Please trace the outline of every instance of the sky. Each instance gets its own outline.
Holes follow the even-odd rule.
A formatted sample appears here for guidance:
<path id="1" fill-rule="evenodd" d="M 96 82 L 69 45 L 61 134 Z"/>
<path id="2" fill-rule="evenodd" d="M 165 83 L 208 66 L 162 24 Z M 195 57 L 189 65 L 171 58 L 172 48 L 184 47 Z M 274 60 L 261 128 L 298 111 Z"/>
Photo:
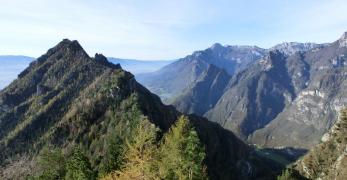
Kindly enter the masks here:
<path id="1" fill-rule="evenodd" d="M 264 48 L 268 48 L 282 42 L 313 42 L 322 43 L 336 41 L 347 29 L 347 0 L 342 0 L 0 0 L 0 55 L 23 55 L 38 57 L 63 39 L 67 38 L 79 41 L 90 56 L 100 52 L 109 57 L 125 58 L 147 60 L 168 60 L 180 58 L 192 53 L 193 51 L 206 48 L 217 42 L 226 45 L 256 45 Z"/>

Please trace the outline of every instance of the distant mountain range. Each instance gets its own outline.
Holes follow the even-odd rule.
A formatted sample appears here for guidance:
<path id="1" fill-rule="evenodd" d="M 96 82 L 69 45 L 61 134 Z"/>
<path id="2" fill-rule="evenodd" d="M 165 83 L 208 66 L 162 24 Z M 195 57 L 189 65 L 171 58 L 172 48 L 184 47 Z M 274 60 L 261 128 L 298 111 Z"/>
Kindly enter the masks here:
<path id="1" fill-rule="evenodd" d="M 196 52 L 171 64 L 164 67 L 156 72 L 140 75 L 137 79 L 153 92 L 161 96 L 165 103 L 174 105 L 180 111 L 204 116 L 230 130 L 246 141 L 268 147 L 279 147 L 288 146 L 308 148 L 318 143 L 321 136 L 334 124 L 337 113 L 343 106 L 347 105 L 347 95 L 344 90 L 346 75 L 345 61 L 347 56 L 346 39 L 346 32 L 340 39 L 332 43 L 321 44 L 309 43 L 283 43 L 268 49 L 263 49 L 251 46 L 222 46 L 217 44 L 205 50 Z"/>
<path id="2" fill-rule="evenodd" d="M 169 104 L 174 101 L 174 97 L 180 96 L 183 91 L 199 79 L 200 76 L 206 72 L 211 64 L 218 68 L 224 69 L 230 76 L 246 68 L 250 64 L 264 56 L 267 50 L 254 46 L 223 46 L 217 43 L 205 50 L 195 52 L 191 55 L 188 56 L 168 65 L 157 71 L 152 73 L 141 74 L 137 76 L 138 81 L 144 85 L 153 92 L 159 95 L 165 103 Z"/>

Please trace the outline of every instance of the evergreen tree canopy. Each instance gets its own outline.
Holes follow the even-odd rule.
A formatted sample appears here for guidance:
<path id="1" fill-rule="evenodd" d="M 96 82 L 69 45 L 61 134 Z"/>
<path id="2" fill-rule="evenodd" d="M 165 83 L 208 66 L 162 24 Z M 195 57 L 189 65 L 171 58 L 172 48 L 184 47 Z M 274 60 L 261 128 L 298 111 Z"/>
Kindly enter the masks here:
<path id="1" fill-rule="evenodd" d="M 103 178 L 107 180 L 115 179 L 128 180 L 132 179 L 145 180 L 162 179 L 177 180 L 207 179 L 206 169 L 203 162 L 205 155 L 205 151 L 200 141 L 196 132 L 186 117 L 182 116 L 177 121 L 172 127 L 164 136 L 159 146 L 156 143 L 156 127 L 147 120 L 141 121 L 134 132 L 134 136 L 129 142 L 127 139 L 127 150 L 124 156 L 124 166 L 120 171 L 116 171 Z"/>
<path id="2" fill-rule="evenodd" d="M 199 139 L 199 137 L 187 118 L 183 116 L 181 116 L 169 131 L 168 133 L 164 135 L 163 141 L 160 148 L 160 176 L 165 179 L 206 179 L 207 177 L 204 166 L 203 161 L 205 157 L 205 150 Z"/>
<path id="3" fill-rule="evenodd" d="M 112 179 L 127 180 L 134 179 L 143 180 L 158 179 L 157 171 L 157 163 L 155 157 L 156 147 L 155 143 L 156 139 L 156 127 L 147 120 L 142 120 L 144 121 L 140 121 L 134 132 L 134 137 L 130 140 L 126 140 L 127 144 L 127 151 L 124 156 L 124 167 L 119 171 L 112 173 L 104 178 L 105 180 Z"/>
<path id="4" fill-rule="evenodd" d="M 65 179 L 70 180 L 81 180 L 94 179 L 93 173 L 89 160 L 83 152 L 78 148 L 77 148 L 75 149 L 74 149 L 73 153 L 66 163 L 66 170 L 67 170 L 66 174 Z"/>

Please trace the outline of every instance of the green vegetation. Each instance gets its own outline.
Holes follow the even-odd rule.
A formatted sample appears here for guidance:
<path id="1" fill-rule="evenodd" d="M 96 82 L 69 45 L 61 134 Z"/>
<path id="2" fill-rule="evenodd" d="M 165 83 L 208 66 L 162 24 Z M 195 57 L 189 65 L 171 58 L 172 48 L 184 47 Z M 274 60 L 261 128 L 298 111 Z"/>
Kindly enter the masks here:
<path id="1" fill-rule="evenodd" d="M 66 162 L 66 160 L 60 149 L 58 149 L 54 148 L 50 149 L 46 146 L 41 152 L 39 157 L 38 164 L 39 171 L 38 173 L 39 175 L 35 178 L 32 179 L 63 179 L 64 176 L 66 172 L 65 166 Z"/>
<path id="2" fill-rule="evenodd" d="M 29 179 L 96 179 L 127 171 L 131 163 L 133 168 L 145 166 L 147 170 L 138 172 L 163 179 L 207 179 L 207 166 L 210 177 L 216 179 L 234 179 L 269 175 L 269 170 L 254 163 L 253 158 L 249 158 L 249 150 L 247 145 L 240 141 L 230 132 L 213 123 L 209 122 L 202 118 L 194 116 L 188 118 L 182 117 L 173 125 L 175 121 L 181 114 L 171 106 L 165 106 L 158 97 L 136 82 L 133 75 L 123 70 L 118 66 L 107 62 L 105 57 L 98 55 L 93 58 L 89 57 L 77 41 L 64 40 L 34 62 L 8 87 L 0 92 L 0 179 L 18 179 L 30 177 Z M 139 164 L 141 158 L 148 158 L 151 163 Z M 163 131 L 153 133 L 152 123 Z M 147 157 L 142 156 L 143 151 L 148 152 Z M 141 156 L 136 160 L 128 157 Z"/>
<path id="3" fill-rule="evenodd" d="M 64 179 L 68 180 L 97 179 L 96 173 L 100 178 L 107 179 L 122 179 L 126 180 L 133 179 L 171 179 L 190 180 L 207 179 L 206 167 L 203 162 L 205 158 L 205 150 L 199 139 L 195 130 L 190 124 L 188 119 L 182 115 L 167 133 L 165 133 L 162 139 L 158 141 L 158 129 L 144 117 L 140 119 L 134 124 L 130 135 L 126 137 L 123 141 L 110 141 L 104 159 L 94 171 L 90 162 L 94 158 L 91 156 L 88 157 L 84 151 L 78 147 L 72 148 L 70 153 L 62 153 L 61 149 L 57 148 L 44 148 L 40 154 L 38 164 L 39 169 L 36 176 L 30 179 Z M 119 137 L 114 134 L 113 137 Z"/>
<path id="4" fill-rule="evenodd" d="M 294 175 L 293 170 L 289 169 L 287 169 L 283 171 L 282 174 L 277 177 L 277 180 L 298 180 L 303 179 L 298 177 L 299 176 Z"/>
<path id="5" fill-rule="evenodd" d="M 81 149 L 76 147 L 72 150 L 71 154 L 63 154 L 59 148 L 50 148 L 45 147 L 42 151 L 39 156 L 38 164 L 38 168 L 37 176 L 34 176 L 28 179 L 38 180 L 57 179 L 76 180 L 95 179 L 94 172 L 92 171 L 90 163 L 88 158 L 85 154 Z"/>
<path id="6" fill-rule="evenodd" d="M 156 144 L 155 146 L 156 138 L 156 130 L 155 126 L 147 121 L 141 121 L 138 125 L 134 131 L 134 136 L 130 141 L 126 140 L 127 144 L 127 149 L 124 156 L 124 164 L 120 170 L 110 174 L 103 179 L 153 179 L 158 178 L 157 170 L 156 153 Z"/>
<path id="7" fill-rule="evenodd" d="M 206 179 L 206 167 L 202 164 L 205 157 L 205 152 L 204 148 L 200 142 L 196 132 L 191 126 L 187 118 L 185 117 L 180 117 L 176 123 L 164 137 L 160 150 L 160 157 L 161 157 L 159 165 L 160 167 L 159 172 L 162 178 L 165 179 Z"/>
<path id="8" fill-rule="evenodd" d="M 255 151 L 257 154 L 258 155 L 265 158 L 272 160 L 277 163 L 278 163 L 283 166 L 287 166 L 288 165 L 292 162 L 287 159 L 286 158 L 286 157 L 279 155 L 281 154 L 275 153 L 273 151 L 261 148 L 256 148 Z"/>
<path id="9" fill-rule="evenodd" d="M 165 135 L 159 146 L 156 143 L 156 128 L 147 121 L 144 121 L 137 126 L 134 136 L 131 141 L 127 143 L 127 150 L 124 157 L 125 162 L 120 171 L 116 171 L 103 178 L 106 180 L 115 179 L 166 179 L 173 180 L 180 179 L 178 180 L 207 179 L 206 167 L 204 165 L 203 161 L 205 158 L 205 151 L 194 129 L 190 125 L 189 120 L 185 117 L 180 117 L 176 123 Z"/>
<path id="10" fill-rule="evenodd" d="M 347 163 L 347 159 L 345 153 L 347 142 L 347 108 L 341 111 L 339 119 L 331 129 L 329 133 L 329 137 L 324 141 L 320 144 L 315 147 L 307 154 L 301 159 L 291 167 L 290 167 L 285 171 L 278 177 L 279 180 L 304 179 L 345 179 L 347 175 L 347 171 L 346 167 Z"/>
<path id="11" fill-rule="evenodd" d="M 69 157 L 67 162 L 66 163 L 66 172 L 65 179 L 68 180 L 81 180 L 94 179 L 94 174 L 91 168 L 91 166 L 89 160 L 83 152 L 78 148 L 76 148 L 75 150 L 74 148 L 72 155 Z"/>

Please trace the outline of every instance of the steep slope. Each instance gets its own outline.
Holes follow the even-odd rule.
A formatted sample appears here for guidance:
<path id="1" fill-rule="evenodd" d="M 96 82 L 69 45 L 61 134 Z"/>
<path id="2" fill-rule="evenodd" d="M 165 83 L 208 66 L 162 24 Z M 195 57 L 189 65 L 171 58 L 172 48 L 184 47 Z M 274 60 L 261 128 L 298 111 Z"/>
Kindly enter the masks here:
<path id="1" fill-rule="evenodd" d="M 305 62 L 296 62 L 295 56 L 300 56 L 300 54 L 313 49 L 317 50 L 326 46 L 325 44 L 303 43 L 285 43 L 274 46 L 271 50 L 269 55 L 264 57 L 261 62 L 249 65 L 243 73 L 242 71 L 233 78 L 228 86 L 226 86 L 231 76 L 218 79 L 217 73 L 213 73 L 206 71 L 196 81 L 192 83 L 177 97 L 167 103 L 174 105 L 179 111 L 187 113 L 194 113 L 200 115 L 204 115 L 213 121 L 216 121 L 226 127 L 231 129 L 239 134 L 240 136 L 245 138 L 256 130 L 263 127 L 273 119 L 295 98 L 297 92 L 303 88 L 307 78 L 305 68 L 308 68 Z M 220 87 L 216 89 L 209 89 L 212 82 Z M 286 65 L 287 57 L 292 55 L 290 59 Z M 210 113 L 205 113 L 212 108 L 215 109 Z M 218 106 L 214 107 L 219 100 L 221 101 Z M 213 93 L 213 100 L 210 101 L 211 95 Z M 230 111 L 235 112 L 230 116 Z M 297 74 L 303 74 L 300 78 Z M 241 112 L 246 109 L 247 112 Z M 222 97 L 223 93 L 227 94 Z"/>
<path id="2" fill-rule="evenodd" d="M 206 113 L 206 117 L 212 121 L 218 122 L 222 126 L 235 132 L 241 137 L 245 138 L 256 130 L 263 127 L 280 113 L 295 95 L 295 90 L 292 84 L 291 79 L 286 66 L 285 55 L 277 51 L 270 52 L 268 56 L 254 64 L 244 71 L 234 76 L 230 81 L 224 93 L 213 109 Z"/>
<path id="3" fill-rule="evenodd" d="M 171 103 L 178 110 L 181 112 L 191 114 L 193 113 L 199 115 L 204 115 L 209 109 L 213 107 L 220 98 L 223 93 L 226 86 L 231 76 L 222 69 L 217 68 L 213 65 L 209 65 L 208 69 L 198 78 L 196 82 L 192 83 L 186 90 Z"/>
<path id="4" fill-rule="evenodd" d="M 15 79 L 16 79 L 18 74 L 22 71 L 28 66 L 30 62 L 34 60 L 34 58 L 25 56 L 0 56 L 0 64 L 1 62 L 0 71 L 0 90 L 7 86 Z"/>
<path id="5" fill-rule="evenodd" d="M 229 74 L 231 75 L 245 68 L 253 62 L 261 58 L 265 52 L 265 50 L 254 46 L 223 46 L 219 44 L 215 44 L 206 50 L 194 52 L 192 55 L 190 55 L 164 67 L 156 72 L 139 75 L 137 78 L 141 84 L 145 85 L 150 90 L 161 97 L 165 102 L 169 102 L 171 98 L 179 95 L 200 77 L 208 68 L 210 64 L 225 70 Z"/>
<path id="6" fill-rule="evenodd" d="M 347 129 L 347 111 L 343 110 L 338 120 L 328 133 L 325 134 L 322 139 L 322 143 L 316 146 L 307 154 L 304 157 L 294 164 L 292 168 L 301 175 L 307 178 L 312 179 L 321 179 L 325 180 L 332 179 L 341 180 L 346 179 L 347 175 L 347 150 L 346 152 L 347 144 L 347 135 L 346 137 Z"/>
<path id="7" fill-rule="evenodd" d="M 89 57 L 77 41 L 64 40 L 35 61 L 25 70 L 20 74 L 18 79 L 0 92 L 0 153 L 0 179 L 22 179 L 36 171 L 38 153 L 45 147 L 56 147 L 65 152 L 70 152 L 76 146 L 81 147 L 88 157 L 93 171 L 100 173 L 106 171 L 111 159 L 118 158 L 109 153 L 115 143 L 125 143 L 126 139 L 132 136 L 132 131 L 134 124 L 147 118 L 164 132 L 168 129 L 171 125 L 181 114 L 172 107 L 163 105 L 158 97 L 136 82 L 133 75 L 121 69 L 119 65 L 110 64 L 103 55 L 96 54 L 94 58 Z M 262 163 L 263 159 L 253 154 L 251 149 L 231 133 L 218 125 L 196 116 L 188 117 L 198 133 L 199 138 L 206 148 L 206 161 L 209 177 L 213 179 L 244 179 L 268 176 L 271 171 Z"/>
<path id="8" fill-rule="evenodd" d="M 194 88 L 200 83 L 192 83 L 191 87 L 185 90 L 184 95 L 178 97 L 173 104 L 181 111 L 203 115 L 213 122 L 217 122 L 225 128 L 232 130 L 240 137 L 252 143 L 263 145 L 269 147 L 286 146 L 290 146 L 302 148 L 308 148 L 315 144 L 322 135 L 333 123 L 337 112 L 346 102 L 343 90 L 345 82 L 345 57 L 346 49 L 345 44 L 346 35 L 344 34 L 338 41 L 329 44 L 297 43 L 286 43 L 275 46 L 269 54 L 257 62 L 250 65 L 244 70 L 234 75 L 226 87 L 222 87 L 223 94 L 216 93 L 219 99 L 214 106 L 207 108 L 211 103 L 203 104 L 203 102 L 189 97 L 193 97 L 199 94 L 203 97 L 208 97 L 209 91 L 209 85 L 204 88 Z M 203 114 L 204 111 L 195 107 L 203 107 L 210 110 Z M 211 80 L 215 77 L 209 77 Z"/>
<path id="9" fill-rule="evenodd" d="M 223 46 L 217 43 L 205 50 L 195 52 L 191 55 L 181 59 L 174 63 L 168 65 L 157 71 L 157 72 L 141 74 L 137 76 L 137 80 L 153 92 L 157 94 L 163 99 L 165 103 L 169 104 L 187 88 L 193 86 L 192 84 L 196 82 L 201 74 L 205 73 L 209 65 L 211 64 L 221 69 L 224 69 L 229 75 L 233 75 L 248 67 L 249 65 L 265 56 L 270 51 L 274 51 L 278 50 L 287 56 L 294 54 L 297 52 L 303 52 L 319 48 L 326 46 L 326 44 L 302 43 L 290 42 L 292 43 L 285 43 L 279 44 L 269 49 L 264 49 L 254 46 Z"/>
<path id="10" fill-rule="evenodd" d="M 320 138 L 334 123 L 337 115 L 341 108 L 347 105 L 347 95 L 345 89 L 347 82 L 347 73 L 346 64 L 347 48 L 340 42 L 345 42 L 345 35 L 341 39 L 319 50 L 305 53 L 300 56 L 289 57 L 287 61 L 301 61 L 308 65 L 305 73 L 296 74 L 296 77 L 299 77 L 303 80 L 305 87 L 302 91 L 298 92 L 295 99 L 272 121 L 264 128 L 256 132 L 252 139 L 253 142 L 258 142 L 270 146 L 282 146 L 287 145 L 292 146 L 309 147 L 318 143 Z"/>
<path id="11" fill-rule="evenodd" d="M 347 103 L 345 99 L 346 97 L 344 90 L 346 78 L 346 70 L 345 65 L 347 49 L 344 45 L 345 39 L 345 34 L 342 38 L 335 42 L 306 51 L 299 51 L 291 55 L 278 51 L 270 51 L 269 55 L 233 77 L 220 100 L 216 103 L 215 107 L 204 115 L 210 120 L 217 122 L 226 128 L 231 130 L 250 142 L 270 147 L 292 146 L 303 148 L 308 148 L 317 143 L 319 139 L 331 126 L 334 122 L 337 112 Z"/>

